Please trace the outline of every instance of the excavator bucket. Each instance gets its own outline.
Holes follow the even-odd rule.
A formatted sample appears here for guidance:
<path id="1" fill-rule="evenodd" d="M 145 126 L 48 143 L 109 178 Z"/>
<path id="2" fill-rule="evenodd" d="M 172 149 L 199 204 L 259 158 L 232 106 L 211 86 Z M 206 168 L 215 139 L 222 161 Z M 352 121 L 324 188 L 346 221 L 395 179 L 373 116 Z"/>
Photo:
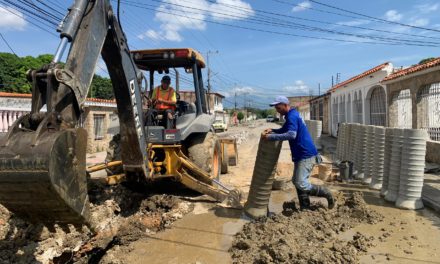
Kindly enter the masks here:
<path id="1" fill-rule="evenodd" d="M 15 123 L 4 137 L 0 139 L 0 203 L 16 215 L 31 222 L 80 224 L 88 221 L 89 215 L 89 201 L 88 197 L 85 167 L 85 160 L 87 136 L 87 132 L 81 128 L 66 129 L 61 131 L 39 130 L 34 131 L 20 127 L 19 123 L 29 116 L 24 116 Z"/>

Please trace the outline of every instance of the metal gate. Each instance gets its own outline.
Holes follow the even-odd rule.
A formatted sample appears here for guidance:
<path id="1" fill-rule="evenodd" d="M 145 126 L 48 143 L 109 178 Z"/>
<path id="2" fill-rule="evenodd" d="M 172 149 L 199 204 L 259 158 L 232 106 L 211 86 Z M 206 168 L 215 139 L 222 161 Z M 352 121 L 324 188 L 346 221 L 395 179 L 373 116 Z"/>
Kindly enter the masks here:
<path id="1" fill-rule="evenodd" d="M 375 88 L 374 88 L 371 94 L 370 103 L 370 125 L 385 126 L 386 124 L 386 97 L 384 89 L 381 87 L 377 87 Z"/>
<path id="2" fill-rule="evenodd" d="M 411 94 L 409 89 L 405 89 L 407 90 L 402 90 L 398 93 L 395 94 L 392 99 L 393 103 L 393 104 L 397 106 L 397 127 L 402 128 L 412 128 L 412 107 Z"/>
<path id="3" fill-rule="evenodd" d="M 420 106 L 419 109 L 421 110 L 417 117 L 421 119 L 420 120 L 421 128 L 427 130 L 431 139 L 431 140 L 440 141 L 440 83 L 434 83 L 429 85 L 428 85 L 419 90 L 417 97 Z"/>

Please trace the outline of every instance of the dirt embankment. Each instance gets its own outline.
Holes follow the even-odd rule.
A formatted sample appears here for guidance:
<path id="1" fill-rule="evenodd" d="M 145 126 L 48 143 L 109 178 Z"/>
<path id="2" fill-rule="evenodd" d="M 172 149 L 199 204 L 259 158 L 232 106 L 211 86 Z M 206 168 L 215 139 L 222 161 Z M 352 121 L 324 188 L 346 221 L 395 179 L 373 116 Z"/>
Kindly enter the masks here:
<path id="1" fill-rule="evenodd" d="M 188 203 L 170 195 L 154 195 L 150 196 L 141 192 L 135 192 L 121 185 L 111 187 L 95 184 L 89 193 L 91 204 L 91 220 L 94 231 L 90 230 L 87 226 L 75 227 L 71 225 L 65 226 L 54 225 L 49 228 L 41 224 L 31 224 L 11 215 L 5 208 L 0 205 L 0 253 L 0 263 L 119 263 L 117 256 L 112 252 L 130 251 L 129 244 L 145 235 L 154 233 L 170 226 L 173 222 L 192 210 L 192 206 Z"/>
<path id="2" fill-rule="evenodd" d="M 333 210 L 328 210 L 319 204 L 314 204 L 313 210 L 301 212 L 297 210 L 293 201 L 284 203 L 282 214 L 278 214 L 246 224 L 241 232 L 237 234 L 230 250 L 234 263 L 337 263 L 356 263 L 360 254 L 366 252 L 368 248 L 374 245 L 374 238 L 358 233 L 346 239 L 341 238 L 341 234 L 361 223 L 375 224 L 383 219 L 382 215 L 368 208 L 360 192 L 343 194 L 339 193 L 337 199 L 337 207 Z"/>

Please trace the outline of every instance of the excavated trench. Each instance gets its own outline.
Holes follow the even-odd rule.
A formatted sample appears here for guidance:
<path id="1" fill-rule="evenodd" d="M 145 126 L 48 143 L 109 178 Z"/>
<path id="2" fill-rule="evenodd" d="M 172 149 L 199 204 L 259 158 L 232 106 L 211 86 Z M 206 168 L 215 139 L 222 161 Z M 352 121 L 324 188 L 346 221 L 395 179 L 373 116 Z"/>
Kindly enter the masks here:
<path id="1" fill-rule="evenodd" d="M 75 227 L 71 225 L 63 226 L 56 225 L 48 227 L 41 224 L 31 224 L 10 214 L 4 207 L 0 206 L 0 256 L 0 263 L 118 263 L 118 257 L 111 253 L 115 250 L 129 251 L 129 244 L 148 234 L 152 234 L 171 226 L 174 221 L 181 218 L 194 208 L 189 202 L 183 201 L 176 196 L 164 194 L 153 194 L 147 190 L 141 192 L 135 191 L 122 185 L 110 187 L 99 183 L 94 183 L 89 190 L 91 206 L 91 224 L 94 228 L 94 232 L 88 226 Z M 162 188 L 155 187 L 156 192 Z"/>
<path id="2" fill-rule="evenodd" d="M 233 244 L 230 250 L 234 263 L 335 263 L 358 263 L 360 255 L 366 252 L 368 248 L 374 245 L 374 238 L 368 235 L 357 232 L 350 238 L 343 240 L 339 235 L 360 224 L 375 224 L 383 220 L 383 216 L 367 206 L 360 192 L 346 193 L 340 192 L 337 197 L 337 208 L 333 210 L 327 210 L 319 203 L 315 203 L 311 211 L 298 211 L 294 201 L 286 202 L 282 205 L 284 209 L 281 213 L 259 219 L 245 225 L 242 231 L 236 234 Z"/>

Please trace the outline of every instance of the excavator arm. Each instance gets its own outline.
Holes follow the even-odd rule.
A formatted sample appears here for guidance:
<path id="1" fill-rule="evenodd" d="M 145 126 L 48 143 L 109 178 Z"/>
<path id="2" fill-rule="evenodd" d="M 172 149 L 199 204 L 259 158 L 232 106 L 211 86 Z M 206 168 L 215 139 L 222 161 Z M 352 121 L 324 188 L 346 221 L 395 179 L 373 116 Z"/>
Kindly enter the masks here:
<path id="1" fill-rule="evenodd" d="M 20 118 L 14 123 L 5 137 L 0 140 L 0 203 L 16 214 L 28 220 L 36 222 L 82 223 L 89 220 L 89 204 L 87 190 L 85 159 L 87 140 L 87 132 L 79 126 L 84 105 L 100 53 L 106 63 L 112 83 L 117 105 L 120 124 L 121 143 L 125 146 L 122 150 L 122 160 L 126 175 L 140 179 L 148 174 L 148 165 L 146 141 L 142 121 L 142 108 L 140 86 L 142 75 L 134 63 L 124 34 L 108 0 L 75 0 L 59 29 L 61 40 L 52 62 L 38 70 L 29 70 L 28 79 L 32 84 L 32 102 L 31 113 Z M 70 48 L 65 65 L 59 63 L 65 49 L 70 42 Z"/>

